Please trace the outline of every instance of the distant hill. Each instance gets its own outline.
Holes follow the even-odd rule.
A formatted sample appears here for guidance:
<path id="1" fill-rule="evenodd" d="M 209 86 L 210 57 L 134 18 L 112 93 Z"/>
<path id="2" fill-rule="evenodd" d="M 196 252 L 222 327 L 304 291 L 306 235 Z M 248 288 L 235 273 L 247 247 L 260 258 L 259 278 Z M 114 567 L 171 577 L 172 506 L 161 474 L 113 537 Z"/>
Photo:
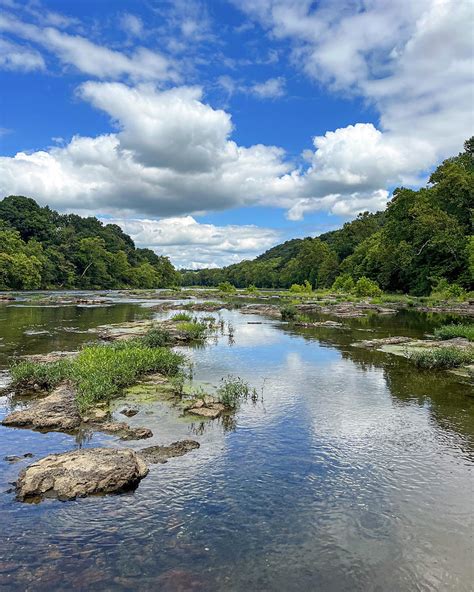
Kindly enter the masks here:
<path id="1" fill-rule="evenodd" d="M 152 250 L 136 248 L 132 239 L 115 224 L 104 224 L 94 217 L 84 218 L 75 214 L 62 215 L 48 207 L 40 207 L 33 199 L 21 196 L 9 196 L 0 201 L 0 289 L 14 289 L 83 288 L 87 289 L 120 288 L 154 288 L 170 286 L 179 282 L 179 275 L 167 257 L 156 255 Z"/>
<path id="2" fill-rule="evenodd" d="M 360 214 L 356 219 L 343 225 L 341 229 L 325 233 L 316 238 L 294 239 L 273 247 L 252 261 L 245 261 L 220 269 L 206 269 L 182 272 L 182 284 L 214 286 L 227 281 L 240 288 L 251 286 L 283 289 L 308 280 L 313 287 L 324 288 L 331 286 L 336 277 L 345 274 L 355 279 L 365 276 L 375 281 L 386 291 L 401 291 L 420 295 L 428 293 L 442 278 L 469 290 L 473 290 L 474 262 L 474 244 L 472 219 L 474 202 L 474 138 L 465 142 L 465 151 L 444 161 L 431 176 L 427 187 L 416 191 L 404 188 L 395 190 L 391 201 L 384 212 Z"/>

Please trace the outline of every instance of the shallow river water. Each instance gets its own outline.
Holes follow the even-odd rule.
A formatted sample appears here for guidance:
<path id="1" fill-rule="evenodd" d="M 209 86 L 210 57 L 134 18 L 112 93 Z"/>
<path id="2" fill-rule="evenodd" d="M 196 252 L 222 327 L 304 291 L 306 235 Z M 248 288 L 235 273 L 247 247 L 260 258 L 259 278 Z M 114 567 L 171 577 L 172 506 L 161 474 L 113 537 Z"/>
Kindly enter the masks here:
<path id="1" fill-rule="evenodd" d="M 194 380 L 215 386 L 226 375 L 240 376 L 262 393 L 262 401 L 243 404 L 231 426 L 215 420 L 202 423 L 181 419 L 177 410 L 164 402 L 148 402 L 129 423 L 150 427 L 155 435 L 150 441 L 124 443 L 135 448 L 189 438 L 199 440 L 201 448 L 162 465 L 154 465 L 136 491 L 115 496 L 93 497 L 70 502 L 48 500 L 36 505 L 16 502 L 10 486 L 28 460 L 10 465 L 3 457 L 33 452 L 35 458 L 84 446 L 124 446 L 115 437 L 96 434 L 76 437 L 58 433 L 44 433 L 0 427 L 0 590 L 299 591 L 449 591 L 471 591 L 474 580 L 473 530 L 474 478 L 474 395 L 472 387 L 450 373 L 417 371 L 402 358 L 350 346 L 354 341 L 390 335 L 421 336 L 446 319 L 404 311 L 395 317 L 372 317 L 348 320 L 346 329 L 292 329 L 284 323 L 229 310 L 218 313 L 233 327 L 233 333 L 211 338 L 205 347 L 182 348 L 194 364 Z M 0 304 L 0 372 L 6 369 L 11 358 L 22 354 L 74 349 L 96 336 L 88 330 L 102 324 L 164 315 L 151 313 L 146 302 L 117 300 L 113 307 L 38 307 L 26 303 Z M 12 400 L 0 396 L 0 419 L 12 408 Z"/>

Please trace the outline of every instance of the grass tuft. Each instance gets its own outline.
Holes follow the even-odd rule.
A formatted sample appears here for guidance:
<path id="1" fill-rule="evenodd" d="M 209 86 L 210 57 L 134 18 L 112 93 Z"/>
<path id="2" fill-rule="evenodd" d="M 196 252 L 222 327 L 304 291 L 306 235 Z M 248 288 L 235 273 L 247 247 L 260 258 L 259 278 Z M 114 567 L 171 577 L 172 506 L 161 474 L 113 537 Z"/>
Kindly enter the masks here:
<path id="1" fill-rule="evenodd" d="M 448 325 L 444 325 L 434 330 L 434 334 L 436 339 L 445 340 L 454 338 L 459 337 L 465 338 L 472 342 L 474 339 L 474 324 L 452 324 Z"/>
<path id="2" fill-rule="evenodd" d="M 238 377 L 233 377 L 229 375 L 225 378 L 223 378 L 220 385 L 217 390 L 217 396 L 219 400 L 227 409 L 234 410 L 238 408 L 241 401 L 250 399 L 255 403 L 258 399 L 258 394 L 255 388 L 251 389 L 247 383 Z"/>
<path id="3" fill-rule="evenodd" d="M 411 352 L 408 356 L 411 361 L 413 361 L 418 368 L 429 369 L 444 369 L 455 368 L 464 365 L 474 363 L 474 348 L 467 350 L 463 350 L 452 347 L 443 347 Z"/>

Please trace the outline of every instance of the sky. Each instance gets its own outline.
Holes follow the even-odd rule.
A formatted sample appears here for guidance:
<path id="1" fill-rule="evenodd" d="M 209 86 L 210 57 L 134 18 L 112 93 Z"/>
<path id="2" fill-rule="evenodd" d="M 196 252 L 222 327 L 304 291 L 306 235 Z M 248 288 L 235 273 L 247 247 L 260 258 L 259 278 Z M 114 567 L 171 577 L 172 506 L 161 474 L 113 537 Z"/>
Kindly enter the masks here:
<path id="1" fill-rule="evenodd" d="M 169 256 L 178 268 L 218 267 L 253 257 L 289 238 L 312 236 L 337 228 L 361 212 L 383 210 L 396 186 L 418 187 L 426 182 L 431 170 L 445 158 L 461 151 L 464 140 L 474 133 L 473 37 L 474 3 L 470 0 L 77 0 L 0 0 L 0 195 L 26 195 L 57 210 L 95 216 L 120 225 L 138 245 Z"/>

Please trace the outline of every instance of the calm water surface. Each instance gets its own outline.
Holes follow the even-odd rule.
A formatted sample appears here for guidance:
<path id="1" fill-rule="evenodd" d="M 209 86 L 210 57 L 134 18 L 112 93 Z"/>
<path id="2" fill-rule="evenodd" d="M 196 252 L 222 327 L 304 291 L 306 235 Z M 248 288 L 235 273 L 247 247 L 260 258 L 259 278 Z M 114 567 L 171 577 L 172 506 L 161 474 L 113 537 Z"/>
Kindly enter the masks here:
<path id="1" fill-rule="evenodd" d="M 82 438 L 57 433 L 47 434 L 0 427 L 0 589 L 11 590 L 309 591 L 470 591 L 474 580 L 473 527 L 474 394 L 472 387 L 449 374 L 414 371 L 406 360 L 350 346 L 356 340 L 392 335 L 422 336 L 445 319 L 406 312 L 395 316 L 348 320 L 348 329 L 291 329 L 285 324 L 231 311 L 220 315 L 234 327 L 233 334 L 210 339 L 206 347 L 184 349 L 194 364 L 194 380 L 213 386 L 228 374 L 242 377 L 263 393 L 263 402 L 243 405 L 231 427 L 218 422 L 194 423 L 179 417 L 177 410 L 162 402 L 147 403 L 130 423 L 149 426 L 155 434 L 145 445 L 164 444 L 187 437 L 199 440 L 201 449 L 153 468 L 136 491 L 118 496 L 94 497 L 65 503 L 49 500 L 37 505 L 17 503 L 9 490 L 24 463 L 8 464 L 3 457 L 31 452 L 37 457 L 82 446 L 124 446 L 111 436 L 85 434 Z M 101 324 L 151 317 L 150 302 L 122 301 L 111 307 L 36 307 L 25 304 L 0 305 L 0 372 L 15 355 L 73 349 L 96 337 L 90 330 Z M 0 399 L 0 418 L 16 404 L 5 396 Z M 125 443 L 138 449 L 144 442 Z"/>

